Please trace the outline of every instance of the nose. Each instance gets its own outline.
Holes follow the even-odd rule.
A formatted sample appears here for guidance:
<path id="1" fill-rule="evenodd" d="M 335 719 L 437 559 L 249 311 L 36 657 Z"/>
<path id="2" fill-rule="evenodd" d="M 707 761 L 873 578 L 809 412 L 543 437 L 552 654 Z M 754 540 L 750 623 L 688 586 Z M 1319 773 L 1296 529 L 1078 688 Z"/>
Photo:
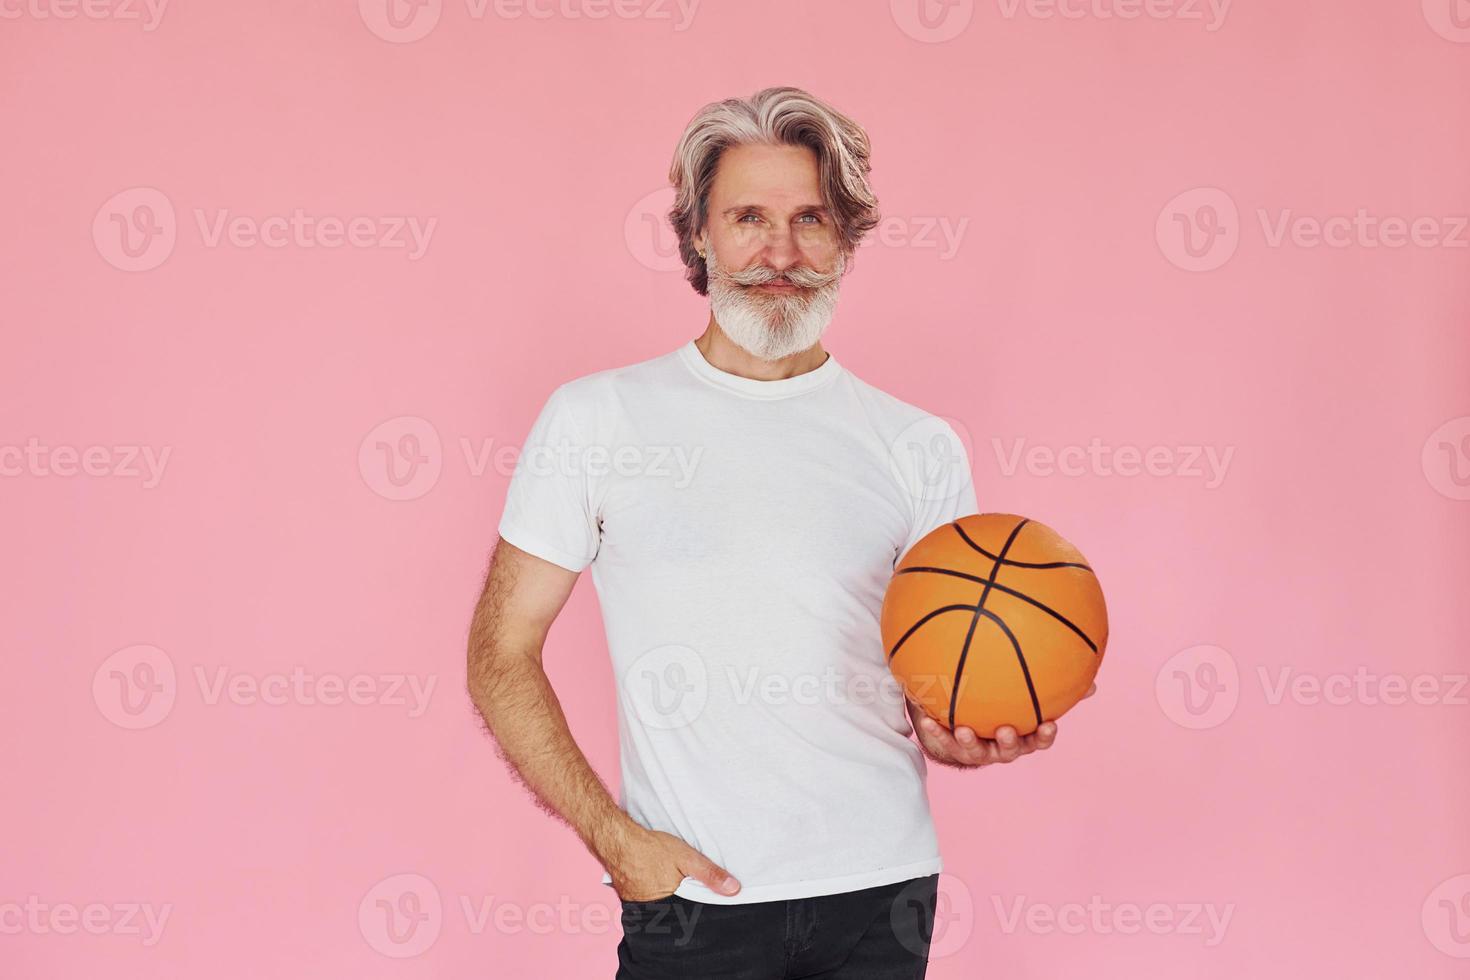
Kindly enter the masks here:
<path id="1" fill-rule="evenodd" d="M 801 256 L 790 227 L 779 226 L 768 232 L 761 256 L 765 264 L 781 273 L 799 264 Z"/>

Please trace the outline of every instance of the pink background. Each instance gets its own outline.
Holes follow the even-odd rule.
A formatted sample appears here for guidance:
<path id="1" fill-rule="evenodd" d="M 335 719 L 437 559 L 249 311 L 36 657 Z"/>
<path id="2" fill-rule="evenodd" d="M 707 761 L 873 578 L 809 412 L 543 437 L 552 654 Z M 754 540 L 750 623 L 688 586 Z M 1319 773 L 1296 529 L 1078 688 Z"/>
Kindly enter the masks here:
<path id="1" fill-rule="evenodd" d="M 390 23 L 382 0 L 347 3 L 172 3 L 152 28 L 107 5 L 68 20 L 63 0 L 27 0 L 0 29 L 5 192 L 0 510 L 7 556 L 0 602 L 5 644 L 0 973 L 17 977 L 612 977 L 618 908 L 593 859 L 510 781 L 463 693 L 464 637 L 510 472 L 506 460 L 553 386 L 577 375 L 667 352 L 702 330 L 707 307 L 669 268 L 670 233 L 652 231 L 675 138 L 700 104 L 774 84 L 799 84 L 856 116 L 870 132 L 886 234 L 861 251 L 825 343 L 857 375 L 964 425 L 983 510 L 1021 512 L 1062 530 L 1101 571 L 1114 629 L 1097 696 L 1063 721 L 1056 749 L 1006 768 L 930 774 L 947 869 L 931 977 L 1461 977 L 1470 938 L 1470 793 L 1466 787 L 1470 548 L 1470 296 L 1466 244 L 1470 6 L 1445 3 L 1233 4 L 1223 18 L 1184 0 L 1123 18 L 1126 0 L 1071 5 L 954 4 L 795 2 L 659 3 L 483 8 L 452 0 Z M 617 779 L 611 680 L 594 593 L 585 575 L 549 641 L 548 666 L 580 744 L 613 786 Z M 360 245 L 302 232 L 273 247 L 211 232 L 222 211 L 257 223 L 298 210 L 313 218 L 367 218 Z M 1360 227 L 1333 246 L 1273 234 L 1278 221 L 1353 215 L 1421 221 L 1420 243 L 1389 247 Z M 1018 439 L 1025 450 L 1162 448 L 1155 473 L 1056 472 L 1034 455 L 1008 465 Z M 289 689 L 269 704 L 243 686 L 299 670 L 364 694 L 348 704 Z M 391 244 L 402 216 L 436 224 L 421 256 Z M 1221 481 L 1192 473 L 1189 446 L 1232 455 Z M 1276 690 L 1283 671 L 1344 694 L 1339 703 Z M 161 935 L 149 936 L 129 905 L 169 911 Z M 1127 906 L 1174 922 L 1130 933 Z M 169 456 L 155 481 L 127 447 Z M 394 676 L 434 685 L 421 711 Z M 1381 703 L 1418 682 L 1429 703 Z M 1231 916 L 1217 935 L 1195 906 Z"/>

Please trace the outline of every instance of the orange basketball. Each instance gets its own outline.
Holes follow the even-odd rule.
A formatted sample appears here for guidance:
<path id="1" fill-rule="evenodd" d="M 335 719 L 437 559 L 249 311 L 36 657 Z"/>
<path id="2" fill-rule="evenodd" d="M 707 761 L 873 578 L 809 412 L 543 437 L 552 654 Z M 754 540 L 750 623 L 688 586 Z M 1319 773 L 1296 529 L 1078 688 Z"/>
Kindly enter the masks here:
<path id="1" fill-rule="evenodd" d="M 927 534 L 903 556 L 886 591 L 881 613 L 881 632 L 890 668 L 912 698 L 945 727 L 970 726 L 980 737 L 993 738 L 997 727 L 1009 724 L 1021 735 L 1035 731 L 1043 721 L 1056 720 L 1084 696 L 1099 669 L 1108 635 L 1107 613 L 1098 579 L 1079 550 L 1047 526 L 1012 514 L 984 514 L 962 517 Z"/>

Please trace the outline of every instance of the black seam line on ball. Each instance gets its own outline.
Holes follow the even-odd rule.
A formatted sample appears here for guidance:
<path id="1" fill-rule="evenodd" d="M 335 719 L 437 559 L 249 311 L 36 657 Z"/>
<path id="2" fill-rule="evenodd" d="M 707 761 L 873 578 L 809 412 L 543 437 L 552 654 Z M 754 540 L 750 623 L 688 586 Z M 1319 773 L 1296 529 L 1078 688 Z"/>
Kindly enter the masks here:
<path id="1" fill-rule="evenodd" d="M 902 635 L 888 654 L 888 660 L 891 661 L 905 641 L 920 627 L 926 622 L 938 615 L 945 612 L 963 610 L 973 612 L 976 608 L 974 604 L 957 604 L 940 607 L 931 611 L 915 623 Z"/>
<path id="2" fill-rule="evenodd" d="M 1026 683 L 1038 727 L 1043 723 L 1038 697 L 1029 671 L 1029 667 L 1018 639 L 1003 620 L 999 616 L 988 610 L 981 610 L 981 614 L 998 625 L 1008 638 L 1014 649 Z"/>
<path id="3" fill-rule="evenodd" d="M 968 536 L 960 524 L 956 521 L 951 524 L 968 546 L 987 558 L 992 560 L 1001 561 L 1005 564 L 1010 566 L 1037 569 L 1046 569 L 1070 567 L 1090 571 L 1094 571 L 1085 563 L 1063 562 L 1032 563 L 1011 559 L 1002 559 L 982 547 Z"/>
<path id="4" fill-rule="evenodd" d="M 1098 646 L 1081 629 L 1056 610 L 1023 593 L 994 582 L 995 590 L 1019 599 L 1040 609 L 1071 630 L 1083 640 L 1096 655 Z M 944 568 L 923 566 L 914 566 L 898 570 L 897 574 L 921 572 L 949 575 L 980 583 L 987 581 L 979 576 Z"/>
<path id="5" fill-rule="evenodd" d="M 978 622 L 985 611 L 984 607 L 1007 554 L 1021 530 L 1030 520 L 1022 518 L 1010 533 L 999 554 L 994 561 L 990 575 L 980 596 L 955 669 L 949 711 L 949 727 L 952 732 L 955 727 L 955 716 L 962 677 L 969 647 Z"/>

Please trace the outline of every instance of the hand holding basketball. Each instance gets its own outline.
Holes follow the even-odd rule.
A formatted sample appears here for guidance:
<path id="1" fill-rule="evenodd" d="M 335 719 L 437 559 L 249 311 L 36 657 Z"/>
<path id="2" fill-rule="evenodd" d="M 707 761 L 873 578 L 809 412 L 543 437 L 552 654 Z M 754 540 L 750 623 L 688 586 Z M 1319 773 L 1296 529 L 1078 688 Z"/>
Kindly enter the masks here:
<path id="1" fill-rule="evenodd" d="M 992 764 L 1012 762 L 1024 755 L 1049 748 L 1055 741 L 1057 730 L 1056 722 L 1045 722 L 1034 732 L 1020 737 L 1010 725 L 997 728 L 995 740 L 978 737 L 969 726 L 961 726 L 951 732 L 928 716 L 921 706 L 908 699 L 909 715 L 918 739 L 926 754 L 937 763 L 957 768 L 977 768 Z M 1095 682 L 1082 697 L 1091 697 L 1097 690 Z"/>

